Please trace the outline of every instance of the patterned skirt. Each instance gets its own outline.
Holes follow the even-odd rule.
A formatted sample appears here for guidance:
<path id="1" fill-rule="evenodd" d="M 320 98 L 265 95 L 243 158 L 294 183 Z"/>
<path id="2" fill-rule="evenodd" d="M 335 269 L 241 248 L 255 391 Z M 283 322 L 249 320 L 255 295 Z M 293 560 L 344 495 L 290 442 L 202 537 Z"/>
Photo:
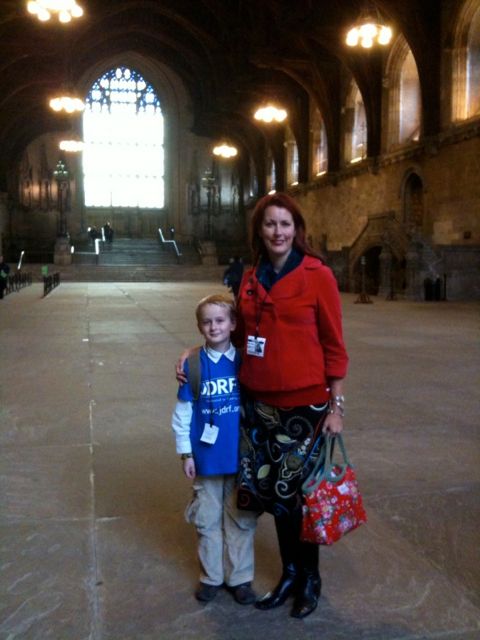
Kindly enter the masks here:
<path id="1" fill-rule="evenodd" d="M 281 408 L 270 406 L 247 397 L 243 399 L 243 407 L 241 423 L 240 458 L 240 465 L 238 487 L 238 508 L 270 513 L 276 516 L 291 514 L 302 507 L 301 487 L 322 451 L 324 440 L 322 432 L 322 426 L 328 411 L 328 404 Z"/>

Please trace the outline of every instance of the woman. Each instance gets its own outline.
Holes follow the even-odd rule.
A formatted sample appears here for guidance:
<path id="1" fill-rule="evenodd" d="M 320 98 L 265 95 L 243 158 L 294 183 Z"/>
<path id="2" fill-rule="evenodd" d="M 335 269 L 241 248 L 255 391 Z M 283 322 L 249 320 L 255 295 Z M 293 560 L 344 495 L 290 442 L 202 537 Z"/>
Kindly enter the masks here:
<path id="1" fill-rule="evenodd" d="M 337 433 L 342 431 L 344 409 L 343 384 L 348 360 L 343 341 L 340 303 L 337 284 L 331 271 L 307 243 L 305 222 L 295 201 L 285 193 L 264 196 L 257 204 L 251 222 L 255 266 L 244 274 L 237 302 L 237 345 L 244 347 L 239 377 L 244 394 L 244 415 L 240 447 L 239 508 L 270 512 L 274 517 L 283 571 L 276 587 L 257 601 L 255 607 L 265 610 L 280 606 L 293 594 L 294 600 L 291 616 L 302 619 L 316 609 L 321 588 L 321 581 L 318 569 L 318 546 L 300 541 L 302 514 L 301 486 L 321 453 L 324 432 Z"/>
<path id="2" fill-rule="evenodd" d="M 239 488 L 239 507 L 268 511 L 274 516 L 283 571 L 279 582 L 273 590 L 257 601 L 255 607 L 266 610 L 282 605 L 291 594 L 295 596 L 291 616 L 299 618 L 307 616 L 316 608 L 321 587 L 318 565 L 318 546 L 300 541 L 302 510 L 301 486 L 320 453 L 325 432 L 339 433 L 343 426 L 343 384 L 348 360 L 343 341 L 340 304 L 337 285 L 332 273 L 307 243 L 305 222 L 295 201 L 284 193 L 264 196 L 257 204 L 252 219 L 252 241 L 254 252 L 254 268 L 245 273 L 238 297 L 238 314 L 244 349 L 240 378 L 245 394 L 245 415 L 241 444 L 241 468 Z"/>

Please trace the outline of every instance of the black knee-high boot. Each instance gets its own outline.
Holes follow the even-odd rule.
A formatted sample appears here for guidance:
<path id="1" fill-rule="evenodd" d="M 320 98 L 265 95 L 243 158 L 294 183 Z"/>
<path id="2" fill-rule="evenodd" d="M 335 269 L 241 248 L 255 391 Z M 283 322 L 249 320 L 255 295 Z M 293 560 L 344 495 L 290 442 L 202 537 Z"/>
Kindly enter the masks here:
<path id="1" fill-rule="evenodd" d="M 291 612 L 291 616 L 297 618 L 304 618 L 314 611 L 317 606 L 321 590 L 321 579 L 318 568 L 319 558 L 319 549 L 318 545 L 304 542 L 299 542 L 299 568 L 298 585 L 293 607 Z"/>
<path id="2" fill-rule="evenodd" d="M 262 610 L 271 609 L 282 605 L 290 595 L 295 593 L 299 576 L 299 559 L 298 555 L 299 545 L 299 536 L 298 525 L 295 519 L 288 516 L 275 517 L 275 523 L 282 564 L 282 574 L 279 582 L 274 589 L 255 602 L 255 607 Z"/>

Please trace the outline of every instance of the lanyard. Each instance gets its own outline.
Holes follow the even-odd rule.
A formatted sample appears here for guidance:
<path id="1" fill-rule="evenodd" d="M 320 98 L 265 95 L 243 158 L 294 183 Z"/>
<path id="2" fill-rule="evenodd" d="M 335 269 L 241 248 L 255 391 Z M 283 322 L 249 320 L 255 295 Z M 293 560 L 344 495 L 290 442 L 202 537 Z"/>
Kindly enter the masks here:
<path id="1" fill-rule="evenodd" d="M 258 294 L 258 285 L 259 283 L 257 278 L 256 288 L 254 292 L 255 298 L 255 338 L 259 338 L 259 328 L 261 319 L 265 305 L 265 301 L 269 293 L 267 290 L 263 298 L 259 303 Z"/>

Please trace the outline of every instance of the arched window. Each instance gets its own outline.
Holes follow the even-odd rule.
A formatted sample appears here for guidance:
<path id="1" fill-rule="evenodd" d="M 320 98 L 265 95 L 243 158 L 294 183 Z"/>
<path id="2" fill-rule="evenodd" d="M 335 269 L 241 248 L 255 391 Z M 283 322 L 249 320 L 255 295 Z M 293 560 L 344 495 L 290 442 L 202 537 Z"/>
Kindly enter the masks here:
<path id="1" fill-rule="evenodd" d="M 258 197 L 258 178 L 256 166 L 254 160 L 252 156 L 249 156 L 249 197 Z"/>
<path id="2" fill-rule="evenodd" d="M 162 208 L 164 204 L 164 121 L 159 100 L 153 89 L 137 71 L 124 67 L 118 67 L 107 72 L 93 84 L 87 98 L 83 121 L 85 147 L 83 155 L 85 205 L 95 207 L 125 207 Z"/>
<path id="3" fill-rule="evenodd" d="M 267 163 L 266 186 L 268 193 L 276 191 L 276 171 L 275 162 L 271 151 L 269 148 L 267 155 Z"/>
<path id="4" fill-rule="evenodd" d="M 311 135 L 311 151 L 312 155 L 311 160 L 311 173 L 313 178 L 318 177 L 326 173 L 328 164 L 328 156 L 326 131 L 324 122 L 320 112 L 317 108 L 313 108 L 311 116 L 311 127 L 310 131 Z"/>
<path id="5" fill-rule="evenodd" d="M 400 102 L 399 143 L 414 141 L 418 141 L 420 133 L 420 89 L 418 73 L 416 63 L 411 50 L 409 50 L 402 65 L 400 73 Z"/>
<path id="6" fill-rule="evenodd" d="M 367 156 L 367 128 L 365 108 L 361 93 L 356 83 L 352 81 L 351 89 L 346 101 L 345 114 L 345 161 L 351 163 L 360 161 Z"/>
<path id="7" fill-rule="evenodd" d="M 285 141 L 286 157 L 287 185 L 294 185 L 298 184 L 299 170 L 298 148 L 295 137 L 290 127 L 287 125 L 285 129 Z"/>
<path id="8" fill-rule="evenodd" d="M 480 115 L 480 8 L 477 0 L 466 0 L 464 7 L 455 30 L 453 53 L 453 74 L 452 83 L 453 87 L 452 98 L 452 117 L 453 121 L 465 120 Z"/>
<path id="9" fill-rule="evenodd" d="M 480 8 L 479 8 L 472 21 L 468 39 L 467 52 L 467 76 L 466 91 L 467 117 L 472 117 L 480 114 Z"/>
<path id="10" fill-rule="evenodd" d="M 417 66 L 412 52 L 404 36 L 400 34 L 393 46 L 389 57 L 384 85 L 388 92 L 387 105 L 388 103 L 386 146 L 387 150 L 398 145 L 418 141 L 420 136 L 421 122 L 421 98 L 420 85 Z"/>

